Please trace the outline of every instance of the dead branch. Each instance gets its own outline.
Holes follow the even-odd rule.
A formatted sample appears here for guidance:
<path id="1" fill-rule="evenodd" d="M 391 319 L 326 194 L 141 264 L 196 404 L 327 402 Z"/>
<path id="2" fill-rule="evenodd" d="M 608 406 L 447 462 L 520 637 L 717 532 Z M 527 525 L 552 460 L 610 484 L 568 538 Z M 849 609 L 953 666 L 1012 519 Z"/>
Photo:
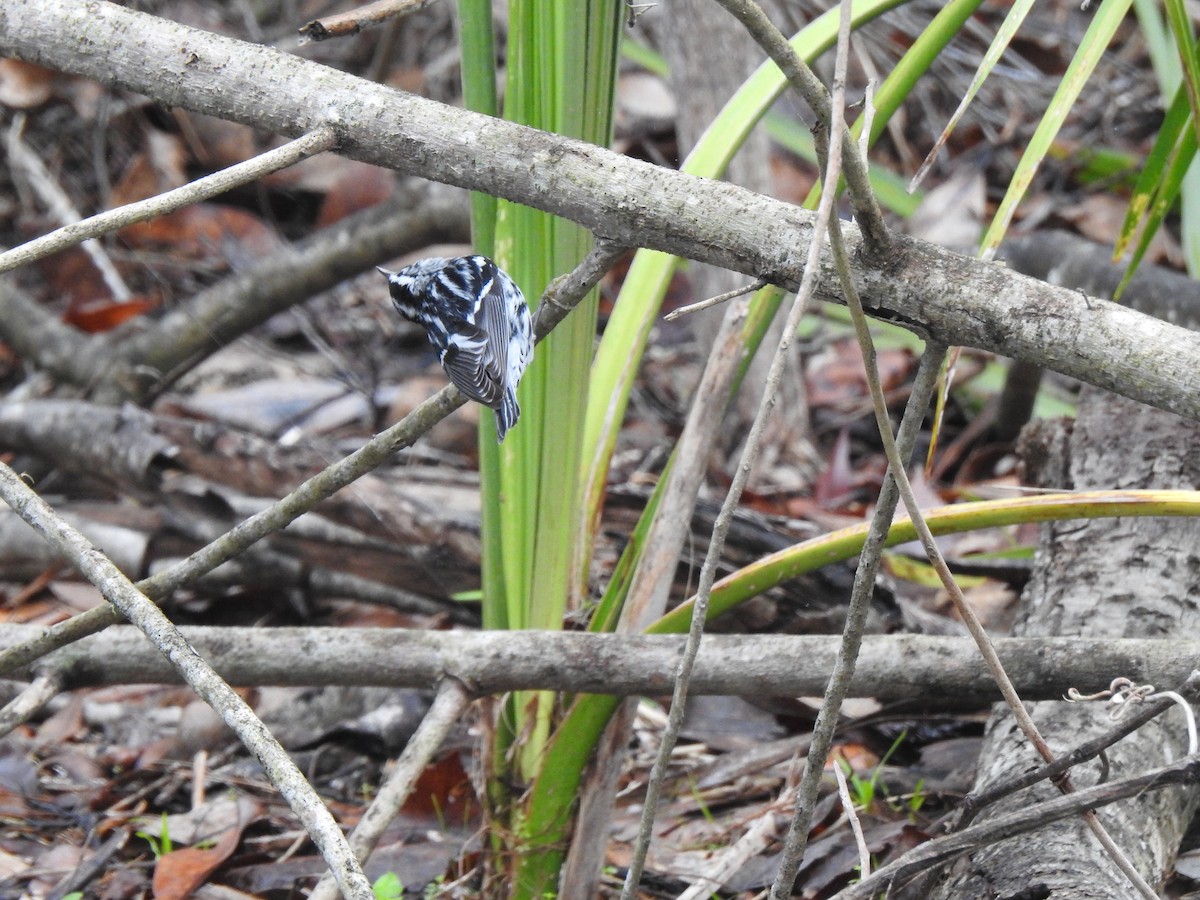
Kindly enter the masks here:
<path id="1" fill-rule="evenodd" d="M 512 632 L 432 631 L 338 628 L 194 628 L 180 629 L 188 641 L 233 685 L 363 685 L 428 687 L 450 674 L 479 694 L 538 689 L 628 695 L 670 694 L 683 637 L 518 631 Z M 997 649 L 1022 693 L 1030 699 L 1061 697 L 1070 686 L 1085 691 L 1107 686 L 1115 673 L 1164 686 L 1184 683 L 1200 653 L 1200 641 L 1063 638 L 998 639 Z M 910 635 L 867 636 L 848 694 L 890 700 L 916 700 L 926 706 L 976 706 L 998 699 L 997 691 L 967 639 Z M 788 696 L 820 694 L 831 673 L 837 644 L 828 636 L 710 635 L 703 639 L 692 686 L 695 693 Z M 117 627 L 46 656 L 37 666 L 65 672 L 65 687 L 179 681 L 170 666 L 131 628 Z M 42 630 L 36 626 L 8 625 L 0 629 L 0 649 L 16 645 Z M 32 677 L 29 668 L 14 673 L 14 677 Z"/>

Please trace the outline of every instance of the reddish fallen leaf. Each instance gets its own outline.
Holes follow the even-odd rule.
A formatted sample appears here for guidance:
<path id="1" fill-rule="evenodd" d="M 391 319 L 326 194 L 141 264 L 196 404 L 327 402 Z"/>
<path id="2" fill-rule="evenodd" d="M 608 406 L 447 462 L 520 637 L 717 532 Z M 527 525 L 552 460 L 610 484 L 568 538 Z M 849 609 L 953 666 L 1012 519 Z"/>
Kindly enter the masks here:
<path id="1" fill-rule="evenodd" d="M 131 247 L 168 248 L 173 254 L 193 259 L 205 259 L 223 263 L 228 259 L 242 259 L 248 264 L 282 248 L 283 242 L 273 230 L 257 216 L 237 208 L 210 203 L 194 205 L 165 216 L 128 226 L 118 232 L 120 239 Z"/>
<path id="2" fill-rule="evenodd" d="M 47 718 L 39 727 L 36 742 L 39 747 L 52 747 L 61 745 L 73 739 L 85 731 L 83 716 L 83 696 L 73 693 L 66 705 Z"/>
<path id="3" fill-rule="evenodd" d="M 109 291 L 91 259 L 83 249 L 76 246 L 37 261 L 37 271 L 43 283 L 45 295 L 67 303 L 68 308 L 77 304 L 112 300 Z"/>
<path id="4" fill-rule="evenodd" d="M 205 170 L 215 170 L 230 166 L 253 157 L 262 152 L 254 129 L 249 126 L 197 113 L 175 108 L 172 114 L 192 156 Z"/>
<path id="5" fill-rule="evenodd" d="M 838 508 L 850 498 L 860 482 L 855 476 L 850 459 L 849 427 L 842 427 L 831 449 L 828 463 L 821 471 L 813 486 L 813 500 L 824 509 Z"/>
<path id="6" fill-rule="evenodd" d="M 148 151 L 137 153 L 126 166 L 119 181 L 113 187 L 109 200 L 111 206 L 116 207 L 145 199 L 187 183 L 186 153 L 177 136 L 151 130 L 148 134 L 149 146 Z"/>
<path id="7" fill-rule="evenodd" d="M 861 352 L 855 340 L 847 339 L 833 344 L 814 359 L 808 369 L 807 378 L 810 406 L 815 409 L 826 406 L 857 404 L 868 396 Z M 875 355 L 883 391 L 891 391 L 904 383 L 913 367 L 914 359 L 909 350 L 880 348 Z"/>
<path id="8" fill-rule="evenodd" d="M 335 223 L 354 213 L 379 204 L 390 198 L 395 191 L 396 181 L 393 172 L 380 167 L 325 154 L 328 159 L 341 164 L 334 170 L 314 227 L 322 228 Z"/>
<path id="9" fill-rule="evenodd" d="M 158 900 L 183 900 L 205 883 L 211 874 L 231 856 L 238 846 L 243 831 L 248 823 L 247 819 L 226 830 L 215 844 L 206 848 L 192 847 L 175 850 L 160 857 L 156 864 L 152 883 L 154 897 Z"/>
<path id="10" fill-rule="evenodd" d="M 475 793 L 458 752 L 452 752 L 428 765 L 418 778 L 411 795 L 404 804 L 403 811 L 406 816 L 448 822 L 460 826 L 475 819 L 479 811 L 475 803 Z"/>
<path id="11" fill-rule="evenodd" d="M 63 316 L 65 322 L 74 326 L 85 332 L 92 334 L 108 331 L 129 320 L 159 307 L 159 298 L 142 297 L 120 302 L 106 301 L 99 301 L 83 304 L 72 304 Z"/>

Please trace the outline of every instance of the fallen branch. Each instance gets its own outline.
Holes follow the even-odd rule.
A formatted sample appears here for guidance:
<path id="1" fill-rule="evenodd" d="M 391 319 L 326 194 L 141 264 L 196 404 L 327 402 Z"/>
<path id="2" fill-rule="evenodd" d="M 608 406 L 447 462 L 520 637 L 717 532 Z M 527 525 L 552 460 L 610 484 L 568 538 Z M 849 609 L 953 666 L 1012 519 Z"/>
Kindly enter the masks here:
<path id="1" fill-rule="evenodd" d="M 476 694 L 539 689 L 624 695 L 670 694 L 684 637 L 680 635 L 622 635 L 528 631 L 494 632 L 338 628 L 226 628 L 184 627 L 180 632 L 233 685 L 372 685 L 424 688 L 451 674 Z M 1072 686 L 1085 691 L 1107 686 L 1115 673 L 1165 686 L 1184 683 L 1200 653 L 1200 641 L 1070 638 L 999 639 L 996 648 L 1020 691 L 1030 699 L 1060 698 Z M 912 635 L 868 635 L 847 694 L 889 700 L 916 699 L 925 705 L 960 707 L 993 702 L 999 696 L 969 639 Z M 820 694 L 828 680 L 838 646 L 829 636 L 749 635 L 708 635 L 703 638 L 693 677 L 693 693 L 791 696 Z M 38 671 L 62 671 L 65 689 L 99 685 L 179 682 L 179 677 L 133 628 L 115 627 L 48 655 L 37 664 Z M 31 624 L 0 627 L 0 649 L 18 645 L 44 630 Z M 28 668 L 13 677 L 33 677 Z"/>

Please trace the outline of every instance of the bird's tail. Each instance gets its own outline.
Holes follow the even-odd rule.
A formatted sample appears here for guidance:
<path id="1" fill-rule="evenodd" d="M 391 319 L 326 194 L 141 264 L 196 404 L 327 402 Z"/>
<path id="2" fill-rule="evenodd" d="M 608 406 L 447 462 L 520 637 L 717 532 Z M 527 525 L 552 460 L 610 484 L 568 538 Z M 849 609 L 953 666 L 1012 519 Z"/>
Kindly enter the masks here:
<path id="1" fill-rule="evenodd" d="M 500 406 L 495 409 L 495 419 L 498 442 L 502 442 L 508 430 L 516 424 L 520 416 L 520 409 L 515 390 L 510 387 L 506 390 Z"/>

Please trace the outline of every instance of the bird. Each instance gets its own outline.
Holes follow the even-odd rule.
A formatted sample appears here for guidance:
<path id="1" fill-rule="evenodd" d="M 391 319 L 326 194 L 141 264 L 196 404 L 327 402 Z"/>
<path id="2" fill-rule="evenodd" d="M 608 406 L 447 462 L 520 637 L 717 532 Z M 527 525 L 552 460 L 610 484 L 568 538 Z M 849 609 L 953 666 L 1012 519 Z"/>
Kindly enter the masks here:
<path id="1" fill-rule="evenodd" d="M 465 396 L 494 410 L 498 442 L 502 441 L 521 416 L 516 390 L 533 356 L 534 340 L 532 321 L 524 296 L 512 278 L 487 256 L 473 255 L 455 258 L 429 257 L 394 271 L 376 267 L 386 277 L 392 303 L 401 316 L 422 326 L 450 380 Z"/>

